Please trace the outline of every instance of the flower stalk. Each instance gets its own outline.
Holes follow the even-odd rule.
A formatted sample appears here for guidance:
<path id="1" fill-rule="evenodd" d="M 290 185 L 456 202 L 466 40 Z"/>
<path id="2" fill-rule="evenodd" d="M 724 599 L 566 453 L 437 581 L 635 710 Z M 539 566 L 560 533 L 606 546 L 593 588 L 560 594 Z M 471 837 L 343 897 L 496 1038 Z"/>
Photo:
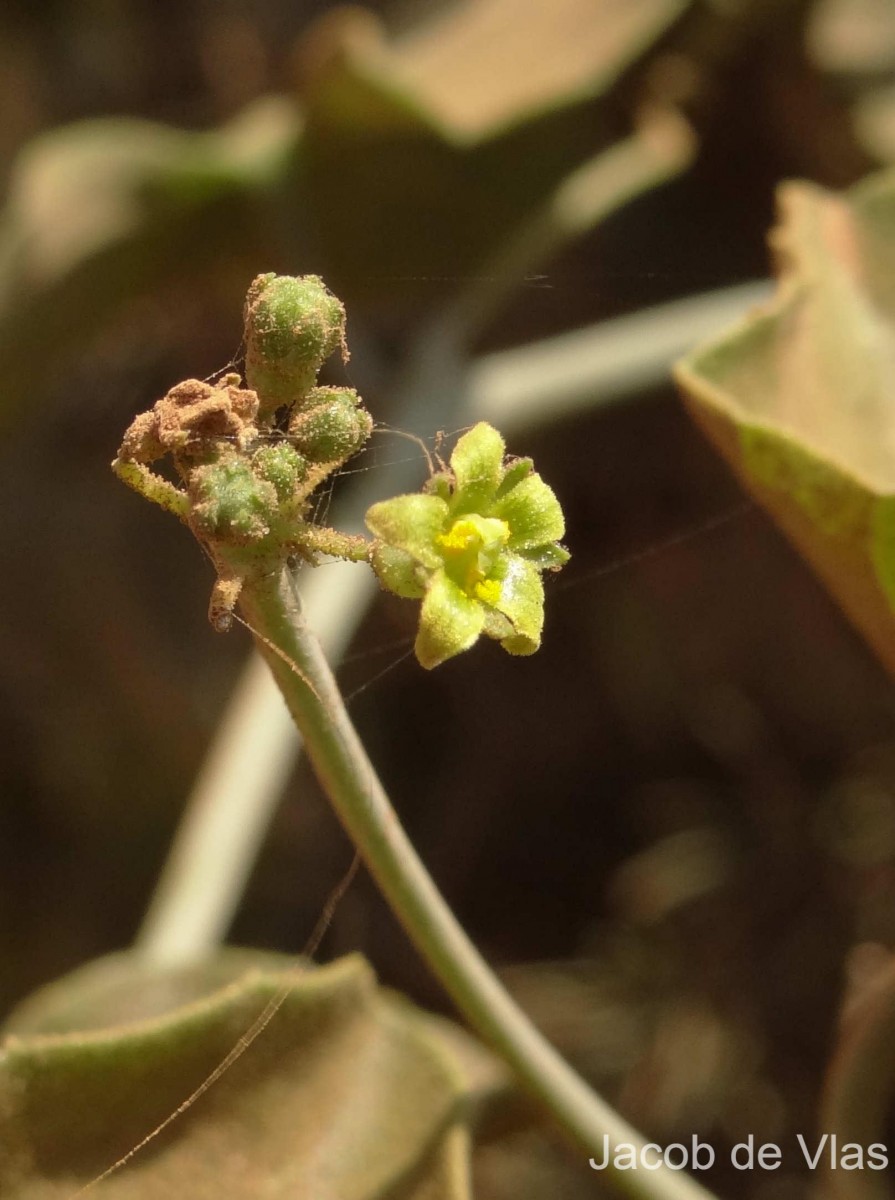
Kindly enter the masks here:
<path id="1" fill-rule="evenodd" d="M 592 1156 L 607 1136 L 611 1145 L 645 1146 L 641 1135 L 586 1084 L 530 1022 L 481 957 L 438 890 L 406 834 L 351 723 L 336 682 L 313 633 L 305 626 L 293 577 L 288 571 L 277 577 L 256 578 L 245 582 L 239 604 L 301 733 L 313 767 L 338 816 L 402 926 L 472 1027 L 506 1060 L 528 1091 L 539 1101 L 586 1158 Z M 692 1176 L 663 1167 L 648 1171 L 614 1169 L 611 1164 L 606 1173 L 621 1193 L 637 1200 L 715 1200 Z"/>
<path id="2" fill-rule="evenodd" d="M 340 347 L 345 358 L 344 309 L 317 278 L 264 275 L 253 281 L 246 303 L 247 387 L 232 373 L 217 386 L 192 379 L 178 385 L 130 426 L 112 468 L 124 482 L 186 523 L 206 550 L 217 572 L 209 613 L 214 628 L 226 630 L 238 605 L 285 698 L 321 782 L 343 824 L 404 928 L 474 1028 L 494 1047 L 588 1157 L 605 1141 L 643 1149 L 642 1138 L 571 1069 L 521 1012 L 473 946 L 413 849 L 348 717 L 337 685 L 313 633 L 305 625 L 290 563 L 295 558 L 314 564 L 321 553 L 370 564 L 385 588 L 421 603 L 416 656 L 429 669 L 470 648 L 484 634 L 513 655 L 531 655 L 540 644 L 544 618 L 543 572 L 560 569 L 570 557 L 562 545 L 564 518 L 556 497 L 527 459 L 507 459 L 502 437 L 482 422 L 459 439 L 448 465 L 432 476 L 420 494 L 399 496 L 372 506 L 365 517 L 374 540 L 315 525 L 310 518 L 310 497 L 369 437 L 373 421 L 352 389 L 318 386 L 317 373 L 324 360 Z M 710 1194 L 689 1177 L 662 1166 L 647 1173 L 611 1168 L 618 1189 L 638 1200 L 710 1200 Z M 154 472 L 154 463 L 169 455 L 181 486 Z"/>

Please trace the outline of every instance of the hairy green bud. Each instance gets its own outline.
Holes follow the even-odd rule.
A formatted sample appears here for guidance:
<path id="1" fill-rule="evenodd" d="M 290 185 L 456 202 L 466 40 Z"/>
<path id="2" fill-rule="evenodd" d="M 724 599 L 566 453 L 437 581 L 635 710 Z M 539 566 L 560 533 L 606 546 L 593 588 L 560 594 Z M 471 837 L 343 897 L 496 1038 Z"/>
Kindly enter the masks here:
<path id="1" fill-rule="evenodd" d="M 232 459 L 196 468 L 189 483 L 192 496 L 191 518 L 205 536 L 243 544 L 261 539 L 269 533 L 271 520 L 277 508 L 277 495 L 274 485 L 258 477 L 247 463 L 238 459 Z"/>
<path id="2" fill-rule="evenodd" d="M 113 467 L 125 482 L 190 525 L 219 570 L 209 613 L 216 628 L 226 629 L 245 582 L 270 576 L 293 555 L 314 562 L 322 555 L 371 564 L 383 587 L 402 597 L 422 601 L 415 651 L 421 664 L 429 669 L 470 648 L 482 635 L 497 641 L 512 655 L 529 655 L 540 646 L 544 619 L 544 572 L 562 569 L 570 555 L 561 542 L 566 524 L 559 501 L 528 459 L 507 457 L 503 436 L 482 421 L 457 440 L 448 465 L 441 462 L 420 493 L 400 495 L 373 505 L 365 516 L 374 541 L 317 525 L 308 516 L 310 494 L 364 445 L 372 431 L 372 420 L 353 388 L 317 386 L 317 373 L 324 360 L 344 342 L 344 308 L 316 276 L 282 277 L 266 273 L 253 281 L 245 303 L 247 389 L 231 374 L 216 386 L 195 380 L 184 381 L 131 423 Z M 182 489 L 151 470 L 149 464 L 170 453 Z"/>
<path id="3" fill-rule="evenodd" d="M 289 434 L 297 450 L 312 462 L 323 464 L 343 462 L 363 446 L 372 431 L 372 421 L 369 414 L 361 406 L 357 393 L 350 388 L 314 388 L 306 398 L 307 406 L 293 416 L 289 426 Z"/>
<path id="4" fill-rule="evenodd" d="M 244 311 L 246 352 L 245 376 L 249 387 L 257 393 L 260 402 L 259 419 L 269 422 L 278 408 L 302 402 L 316 382 L 318 372 L 324 361 L 340 346 L 345 358 L 345 311 L 340 301 L 328 291 L 320 278 L 313 275 L 294 277 L 270 273 L 257 276 L 249 290 Z"/>
<path id="5" fill-rule="evenodd" d="M 280 501 L 288 500 L 293 496 L 298 485 L 304 481 L 308 472 L 308 461 L 289 443 L 284 441 L 261 447 L 255 454 L 252 461 L 253 470 L 258 477 L 272 484 Z"/>

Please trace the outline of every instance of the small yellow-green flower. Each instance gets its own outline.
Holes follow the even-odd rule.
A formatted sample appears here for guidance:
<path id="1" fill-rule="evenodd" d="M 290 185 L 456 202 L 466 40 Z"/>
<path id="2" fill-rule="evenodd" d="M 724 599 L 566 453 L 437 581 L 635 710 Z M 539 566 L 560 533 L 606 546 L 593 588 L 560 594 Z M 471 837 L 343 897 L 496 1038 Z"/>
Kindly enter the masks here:
<path id="1" fill-rule="evenodd" d="M 399 496 L 370 507 L 365 520 L 376 539 L 370 559 L 384 587 L 403 597 L 423 599 L 415 651 L 420 663 L 429 669 L 471 647 L 482 633 L 495 639 L 511 654 L 528 655 L 539 648 L 544 617 L 543 570 L 557 570 L 569 560 L 568 552 L 557 543 L 564 533 L 564 517 L 555 494 L 533 469 L 531 459 L 505 460 L 505 445 L 498 431 L 482 422 L 459 440 L 450 459 L 450 472 L 434 476 L 424 493 Z"/>

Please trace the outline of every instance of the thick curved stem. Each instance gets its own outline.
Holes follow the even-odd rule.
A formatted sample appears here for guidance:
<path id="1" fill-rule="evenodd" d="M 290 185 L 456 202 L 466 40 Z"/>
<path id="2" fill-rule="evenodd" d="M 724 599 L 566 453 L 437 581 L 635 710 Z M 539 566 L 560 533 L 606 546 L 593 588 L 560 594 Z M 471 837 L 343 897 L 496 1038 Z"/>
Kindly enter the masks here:
<path id="1" fill-rule="evenodd" d="M 640 1147 L 644 1141 L 632 1127 L 591 1090 L 532 1025 L 488 967 L 455 918 L 413 848 L 378 779 L 346 711 L 335 680 L 314 635 L 305 626 L 291 575 L 285 572 L 280 578 L 247 579 L 239 603 L 301 732 L 314 768 L 338 815 L 405 930 L 471 1024 L 510 1064 L 521 1080 L 586 1154 L 601 1157 L 605 1137 L 610 1147 L 625 1143 Z M 712 1200 L 710 1193 L 688 1176 L 664 1167 L 656 1170 L 606 1170 L 618 1190 L 637 1200 Z"/>
<path id="2" fill-rule="evenodd" d="M 827 1070 L 821 1103 L 819 1127 L 821 1134 L 832 1134 L 843 1145 L 877 1146 L 885 1152 L 887 1130 L 895 1094 L 895 963 L 888 959 L 879 965 L 855 997 L 846 1003 L 837 1043 Z M 822 1196 L 837 1200 L 892 1200 L 890 1172 L 875 1170 L 843 1171 L 824 1168 Z"/>

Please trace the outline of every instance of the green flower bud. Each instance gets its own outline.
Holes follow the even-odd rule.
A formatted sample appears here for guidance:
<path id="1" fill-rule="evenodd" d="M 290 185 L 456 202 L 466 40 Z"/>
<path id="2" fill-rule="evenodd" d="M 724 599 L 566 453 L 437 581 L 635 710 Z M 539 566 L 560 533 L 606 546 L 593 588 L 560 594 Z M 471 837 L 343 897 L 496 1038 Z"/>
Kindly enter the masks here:
<path id="1" fill-rule="evenodd" d="M 340 301 L 329 292 L 319 277 L 313 275 L 294 277 L 270 273 L 256 277 L 249 290 L 245 304 L 246 380 L 260 400 L 259 418 L 269 422 L 279 407 L 301 402 L 315 383 L 320 366 L 341 345 L 345 357 L 345 311 Z"/>
<path id="2" fill-rule="evenodd" d="M 298 485 L 305 480 L 308 470 L 307 460 L 288 442 L 284 441 L 261 447 L 255 454 L 251 464 L 256 475 L 272 484 L 280 501 L 284 501 L 292 497 Z"/>
<path id="3" fill-rule="evenodd" d="M 307 396 L 307 406 L 293 416 L 289 426 L 289 434 L 296 449 L 310 461 L 321 464 L 343 462 L 363 446 L 372 431 L 372 421 L 369 414 L 361 407 L 358 394 L 349 388 L 314 388 Z"/>
<path id="4" fill-rule="evenodd" d="M 260 540 L 269 533 L 271 520 L 277 508 L 277 493 L 272 484 L 256 476 L 249 465 L 237 459 L 232 459 L 197 468 L 193 473 L 190 482 L 192 500 L 191 519 L 206 536 L 224 540 L 228 539 L 239 544 Z"/>

